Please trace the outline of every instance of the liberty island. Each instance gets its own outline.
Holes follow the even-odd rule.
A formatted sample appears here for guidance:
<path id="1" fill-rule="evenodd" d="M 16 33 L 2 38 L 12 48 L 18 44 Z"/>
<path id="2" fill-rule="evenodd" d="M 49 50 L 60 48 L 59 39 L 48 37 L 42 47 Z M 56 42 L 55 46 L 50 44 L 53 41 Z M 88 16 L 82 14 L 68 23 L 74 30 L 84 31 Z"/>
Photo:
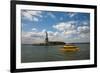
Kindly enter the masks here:
<path id="1" fill-rule="evenodd" d="M 44 43 L 32 44 L 33 45 L 39 45 L 43 46 L 44 45 L 49 46 L 53 45 L 51 46 L 56 45 L 65 45 L 67 43 L 60 41 L 49 41 L 48 34 L 46 31 L 45 34 L 46 32 L 45 41 Z"/>

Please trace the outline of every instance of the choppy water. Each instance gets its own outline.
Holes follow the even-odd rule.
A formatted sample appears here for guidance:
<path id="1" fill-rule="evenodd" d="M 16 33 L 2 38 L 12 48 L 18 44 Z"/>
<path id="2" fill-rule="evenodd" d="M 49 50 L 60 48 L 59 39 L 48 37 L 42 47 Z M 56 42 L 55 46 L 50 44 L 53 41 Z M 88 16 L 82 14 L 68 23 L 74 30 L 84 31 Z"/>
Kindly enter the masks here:
<path id="1" fill-rule="evenodd" d="M 21 61 L 22 63 L 31 62 L 40 62 L 55 61 L 63 61 L 67 60 L 65 61 L 70 60 L 85 60 L 90 59 L 90 44 L 74 44 L 80 48 L 80 51 L 74 52 L 64 52 L 60 51 L 61 47 L 65 46 L 64 45 L 50 46 L 38 46 L 26 45 L 22 45 L 21 50 Z"/>

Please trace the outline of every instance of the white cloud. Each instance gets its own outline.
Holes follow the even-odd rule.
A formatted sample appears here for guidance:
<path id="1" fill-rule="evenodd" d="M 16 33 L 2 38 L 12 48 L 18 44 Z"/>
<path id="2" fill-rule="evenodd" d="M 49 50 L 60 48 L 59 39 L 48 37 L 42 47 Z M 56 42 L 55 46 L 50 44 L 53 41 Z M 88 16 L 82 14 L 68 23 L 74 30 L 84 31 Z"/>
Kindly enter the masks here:
<path id="1" fill-rule="evenodd" d="M 90 30 L 89 26 L 80 26 L 76 29 L 80 32 L 78 33 L 85 33 L 85 34 L 90 32 Z"/>
<path id="2" fill-rule="evenodd" d="M 66 39 L 62 41 L 69 42 L 89 42 L 90 38 L 90 27 L 85 25 L 81 26 L 77 26 L 76 22 L 77 23 L 78 22 L 72 21 L 68 21 L 70 22 L 63 22 L 56 25 L 53 25 L 53 29 L 54 28 L 61 32 L 60 35 L 62 35 L 61 39 L 62 38 Z M 75 23 L 75 24 L 74 25 L 74 23 Z M 83 39 L 84 39 L 84 40 L 83 41 Z"/>
<path id="3" fill-rule="evenodd" d="M 26 44 L 39 43 L 44 42 L 44 35 L 46 35 L 42 33 L 41 35 L 41 32 L 22 32 L 22 37 L 21 35 L 22 39 L 21 37 L 22 43 L 22 44 Z"/>
<path id="4" fill-rule="evenodd" d="M 24 19 L 30 19 L 28 20 L 32 21 L 32 15 L 30 14 L 26 11 L 23 11 L 22 9 L 21 14 Z"/>
<path id="5" fill-rule="evenodd" d="M 75 16 L 77 13 L 72 13 L 74 12 L 70 13 L 72 12 L 68 13 L 69 17 L 71 17 L 71 18 Z"/>
<path id="6" fill-rule="evenodd" d="M 53 29 L 54 28 L 60 31 L 63 31 L 65 26 L 65 23 L 59 23 L 61 24 L 53 25 Z"/>
<path id="7" fill-rule="evenodd" d="M 37 31 L 37 29 L 36 28 L 32 28 L 33 31 Z"/>
<path id="8" fill-rule="evenodd" d="M 89 25 L 89 23 L 90 22 L 86 21 L 81 22 L 84 24 L 82 25 Z"/>
<path id="9" fill-rule="evenodd" d="M 79 37 L 82 37 L 80 38 L 87 40 L 85 41 L 90 41 L 90 30 L 89 26 L 79 26 L 77 29 L 79 33 Z"/>
<path id="10" fill-rule="evenodd" d="M 40 16 L 42 12 L 40 11 L 33 11 L 30 10 L 26 12 L 34 16 Z"/>
<path id="11" fill-rule="evenodd" d="M 39 43 L 41 43 L 45 42 L 46 33 L 44 32 L 47 30 L 44 29 L 40 32 L 34 32 L 36 31 L 28 32 L 22 32 L 22 37 L 21 35 L 22 39 L 22 43 L 25 44 Z M 63 41 L 63 38 L 59 32 L 57 32 L 47 31 L 49 39 L 49 41 Z"/>
<path id="12" fill-rule="evenodd" d="M 38 21 L 40 20 L 36 17 L 32 17 L 34 18 L 32 20 L 37 22 Z"/>
<path id="13" fill-rule="evenodd" d="M 63 35 L 66 36 L 67 35 L 68 36 L 72 34 L 76 33 L 76 29 L 75 28 L 77 27 L 69 22 L 62 22 L 64 23 L 60 23 L 56 25 L 53 25 L 53 29 L 54 28 L 60 31 L 60 33 L 61 31 Z"/>
<path id="14" fill-rule="evenodd" d="M 21 12 L 23 19 L 27 19 L 31 21 L 38 21 L 38 17 L 42 17 L 41 13 L 43 13 L 41 11 L 37 11 L 27 10 L 22 10 Z"/>
<path id="15" fill-rule="evenodd" d="M 68 22 L 63 22 L 56 25 L 53 25 L 53 29 L 54 28 L 60 31 L 67 31 L 65 32 L 70 31 L 75 29 L 75 25 L 71 24 Z"/>
<path id="16" fill-rule="evenodd" d="M 46 29 L 44 29 L 43 28 L 42 33 L 45 33 L 46 31 Z"/>
<path id="17" fill-rule="evenodd" d="M 54 15 L 50 12 L 48 12 L 48 15 L 51 17 L 55 19 L 57 17 Z"/>

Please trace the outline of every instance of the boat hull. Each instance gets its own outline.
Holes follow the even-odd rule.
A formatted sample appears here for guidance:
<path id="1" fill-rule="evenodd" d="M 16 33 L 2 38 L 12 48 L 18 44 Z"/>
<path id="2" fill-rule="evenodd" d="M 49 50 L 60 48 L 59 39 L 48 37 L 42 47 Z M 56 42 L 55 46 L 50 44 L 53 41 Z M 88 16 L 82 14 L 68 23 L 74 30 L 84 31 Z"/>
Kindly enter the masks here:
<path id="1" fill-rule="evenodd" d="M 79 51 L 79 48 L 75 48 L 71 49 L 73 48 L 69 49 L 71 48 L 65 48 L 67 49 L 64 48 L 59 49 L 62 51 L 68 52 L 72 52 Z"/>

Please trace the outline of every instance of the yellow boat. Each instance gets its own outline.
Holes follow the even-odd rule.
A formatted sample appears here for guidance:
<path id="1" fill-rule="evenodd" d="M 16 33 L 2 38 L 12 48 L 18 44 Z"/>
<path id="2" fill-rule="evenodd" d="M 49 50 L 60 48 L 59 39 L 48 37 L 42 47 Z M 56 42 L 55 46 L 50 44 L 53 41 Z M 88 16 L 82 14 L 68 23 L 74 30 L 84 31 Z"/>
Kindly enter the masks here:
<path id="1" fill-rule="evenodd" d="M 79 48 L 76 46 L 72 44 L 66 44 L 63 48 L 59 49 L 62 51 L 72 52 L 79 51 Z"/>

